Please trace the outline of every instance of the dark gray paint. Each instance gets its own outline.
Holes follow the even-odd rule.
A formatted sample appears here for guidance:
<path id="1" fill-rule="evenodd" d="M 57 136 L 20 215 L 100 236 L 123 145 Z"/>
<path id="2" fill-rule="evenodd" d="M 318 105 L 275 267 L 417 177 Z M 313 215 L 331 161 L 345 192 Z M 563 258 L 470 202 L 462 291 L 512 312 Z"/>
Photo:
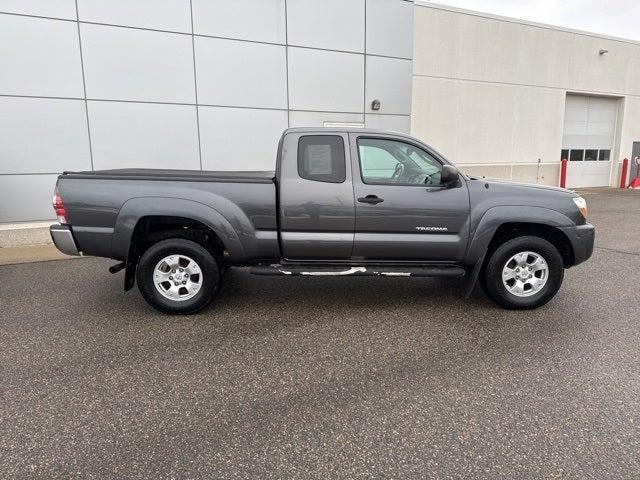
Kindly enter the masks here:
<path id="1" fill-rule="evenodd" d="M 297 163 L 298 140 L 305 134 L 293 132 L 284 136 L 282 144 L 279 178 L 280 198 L 279 212 L 283 255 L 288 260 L 304 259 L 309 260 L 348 260 L 351 256 L 353 244 L 355 215 L 353 188 L 351 184 L 352 177 L 349 156 L 349 137 L 347 133 L 338 133 L 344 141 L 346 165 L 346 180 L 342 183 L 330 183 L 314 181 L 301 178 L 298 174 Z M 316 128 L 314 135 L 319 135 Z M 326 134 L 337 135 L 333 132 Z"/>
<path id="2" fill-rule="evenodd" d="M 448 164 L 441 156 L 424 144 L 404 135 L 362 132 L 351 134 L 351 160 L 353 172 L 359 172 L 353 176 L 353 191 L 356 199 L 370 195 L 374 195 L 385 201 L 374 205 L 356 201 L 356 217 L 353 255 L 354 259 L 369 260 L 460 261 L 463 257 L 467 242 L 469 227 L 469 197 L 466 184 L 463 180 L 451 188 L 414 185 L 372 185 L 363 183 L 360 173 L 359 157 L 357 143 L 358 138 L 377 138 L 382 136 L 414 145 L 427 151 L 444 164 Z M 446 228 L 446 232 L 416 230 L 416 227 L 425 227 Z"/>
<path id="3" fill-rule="evenodd" d="M 459 182 L 451 187 L 433 187 L 389 185 L 366 185 L 361 181 L 356 142 L 359 136 L 390 138 L 414 144 L 426 150 L 443 164 L 450 164 L 444 157 L 423 143 L 406 135 L 375 130 L 299 129 L 286 130 L 279 144 L 277 172 L 271 172 L 204 172 L 161 170 L 118 170 L 67 174 L 60 176 L 58 184 L 78 247 L 85 254 L 126 260 L 132 234 L 138 221 L 145 216 L 178 216 L 202 222 L 216 233 L 227 249 L 229 262 L 234 265 L 252 265 L 286 260 L 312 262 L 418 264 L 449 263 L 469 268 L 477 264 L 500 225 L 511 222 L 537 223 L 557 228 L 570 238 L 577 264 L 589 257 L 593 246 L 593 228 L 586 224 L 572 200 L 576 193 L 560 188 L 473 179 L 460 175 Z M 327 183 L 300 179 L 297 170 L 297 147 L 299 136 L 306 135 L 338 134 L 345 140 L 346 178 L 344 183 Z M 376 205 L 359 203 L 354 199 L 371 194 L 385 199 Z M 415 226 L 447 227 L 447 232 L 419 231 Z"/>

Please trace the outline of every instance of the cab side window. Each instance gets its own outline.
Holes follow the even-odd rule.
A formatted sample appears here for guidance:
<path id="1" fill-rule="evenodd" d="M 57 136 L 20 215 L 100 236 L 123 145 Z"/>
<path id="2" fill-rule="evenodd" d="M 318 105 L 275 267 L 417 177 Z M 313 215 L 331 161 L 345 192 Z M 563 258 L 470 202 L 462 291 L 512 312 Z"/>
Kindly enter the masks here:
<path id="1" fill-rule="evenodd" d="M 434 186 L 440 184 L 440 173 L 442 169 L 442 164 L 421 148 L 401 141 L 377 138 L 359 138 L 358 144 L 359 159 L 362 179 L 365 184 L 421 185 Z"/>
<path id="2" fill-rule="evenodd" d="M 301 178 L 314 181 L 334 183 L 343 183 L 346 178 L 346 172 L 344 142 L 342 136 L 328 135 L 311 135 L 300 137 L 298 145 L 298 173 Z"/>

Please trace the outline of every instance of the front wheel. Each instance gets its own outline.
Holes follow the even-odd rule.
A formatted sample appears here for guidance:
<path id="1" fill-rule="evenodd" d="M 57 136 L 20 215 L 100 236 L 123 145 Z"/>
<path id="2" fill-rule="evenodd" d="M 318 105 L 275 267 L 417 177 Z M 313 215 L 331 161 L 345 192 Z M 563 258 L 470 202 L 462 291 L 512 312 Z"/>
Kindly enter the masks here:
<path id="1" fill-rule="evenodd" d="M 199 311 L 208 305 L 213 299 L 218 291 L 220 282 L 220 269 L 213 255 L 202 246 L 190 240 L 174 238 L 158 242 L 149 248 L 143 255 L 137 267 L 137 281 L 140 292 L 145 300 L 154 308 L 164 313 L 173 314 L 191 314 Z"/>
<path id="2" fill-rule="evenodd" d="M 488 296 L 501 306 L 510 309 L 533 309 L 544 305 L 554 297 L 562 284 L 564 273 L 564 266 L 562 258 L 556 247 L 545 239 L 533 236 L 525 236 L 511 239 L 503 244 L 494 251 L 489 259 L 484 271 L 482 284 Z"/>

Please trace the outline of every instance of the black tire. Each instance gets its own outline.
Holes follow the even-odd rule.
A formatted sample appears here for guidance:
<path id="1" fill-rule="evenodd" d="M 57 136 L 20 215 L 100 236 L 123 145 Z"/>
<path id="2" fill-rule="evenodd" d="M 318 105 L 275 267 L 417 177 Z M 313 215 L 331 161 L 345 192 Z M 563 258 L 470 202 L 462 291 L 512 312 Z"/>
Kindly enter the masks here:
<path id="1" fill-rule="evenodd" d="M 219 290 L 221 277 L 218 263 L 213 255 L 201 245 L 193 241 L 180 238 L 174 238 L 161 241 L 153 245 L 143 254 L 137 267 L 136 277 L 139 291 L 149 305 L 161 312 L 169 314 L 190 314 L 198 312 L 210 304 Z M 201 287 L 193 297 L 185 300 L 172 300 L 164 296 L 156 287 L 154 280 L 154 273 L 156 265 L 164 258 L 173 255 L 184 255 L 196 262 L 200 268 L 202 279 Z"/>
<path id="2" fill-rule="evenodd" d="M 564 266 L 562 257 L 556 247 L 545 239 L 534 236 L 523 236 L 510 239 L 498 247 L 491 255 L 481 275 L 481 285 L 490 299 L 506 309 L 532 309 L 540 307 L 552 299 L 561 287 L 564 275 Z M 529 251 L 542 256 L 548 265 L 548 275 L 547 280 L 543 287 L 536 293 L 521 297 L 510 292 L 503 283 L 502 278 L 503 269 L 510 258 L 517 253 Z"/>

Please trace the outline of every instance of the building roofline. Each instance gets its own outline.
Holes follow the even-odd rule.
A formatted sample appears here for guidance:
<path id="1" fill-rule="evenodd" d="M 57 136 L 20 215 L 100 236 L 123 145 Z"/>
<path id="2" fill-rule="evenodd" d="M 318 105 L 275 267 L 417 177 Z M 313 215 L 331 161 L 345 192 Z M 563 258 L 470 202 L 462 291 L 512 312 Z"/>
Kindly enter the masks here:
<path id="1" fill-rule="evenodd" d="M 439 4 L 424 0 L 414 0 L 415 7 L 423 7 L 463 14 L 489 19 L 539 28 L 584 36 L 640 46 L 640 41 L 630 39 L 592 32 L 536 22 L 518 18 L 502 16 L 494 14 L 472 10 L 465 9 L 448 5 Z"/>

